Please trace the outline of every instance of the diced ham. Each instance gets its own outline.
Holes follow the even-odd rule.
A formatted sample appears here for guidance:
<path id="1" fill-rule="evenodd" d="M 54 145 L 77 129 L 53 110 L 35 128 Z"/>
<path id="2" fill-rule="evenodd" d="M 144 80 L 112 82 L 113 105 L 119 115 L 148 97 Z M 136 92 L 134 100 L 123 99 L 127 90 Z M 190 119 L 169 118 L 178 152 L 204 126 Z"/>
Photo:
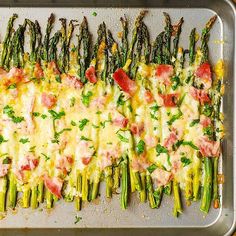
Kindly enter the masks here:
<path id="1" fill-rule="evenodd" d="M 118 112 L 119 111 L 114 110 L 112 113 L 112 123 L 116 126 L 121 127 L 119 128 L 123 128 L 127 127 L 128 122 L 129 122 L 128 118 L 127 118 Z"/>
<path id="2" fill-rule="evenodd" d="M 0 177 L 4 177 L 8 172 L 10 168 L 10 164 L 3 164 L 1 161 L 0 166 Z"/>
<path id="3" fill-rule="evenodd" d="M 8 73 L 8 78 L 14 78 L 14 79 L 16 83 L 19 82 L 23 81 L 23 80 L 25 77 L 23 69 L 15 67 L 13 67 L 13 69 L 12 67 Z"/>
<path id="4" fill-rule="evenodd" d="M 55 62 L 56 61 L 52 61 L 48 63 L 48 69 L 54 71 L 52 72 L 56 75 L 60 75 L 60 72 Z"/>
<path id="5" fill-rule="evenodd" d="M 163 186 L 164 186 L 169 183 L 169 182 L 172 178 L 172 173 L 159 168 L 155 169 L 151 174 L 151 176 L 153 180 L 154 185 L 158 187 Z"/>
<path id="6" fill-rule="evenodd" d="M 202 81 L 203 83 L 205 87 L 205 88 L 209 88 L 211 87 L 212 79 L 212 75 L 211 68 L 210 64 L 206 62 L 206 63 L 201 64 L 197 69 L 195 73 L 195 75 L 196 77 L 201 79 L 201 83 Z"/>
<path id="7" fill-rule="evenodd" d="M 191 87 L 190 89 L 190 93 L 192 97 L 196 100 L 198 100 L 201 104 L 208 103 L 211 101 L 209 97 L 209 96 L 206 91 L 199 89 L 194 88 L 196 87 Z"/>
<path id="8" fill-rule="evenodd" d="M 142 122 L 140 123 L 133 123 L 130 125 L 130 129 L 133 135 L 140 136 L 144 130 L 144 123 Z"/>
<path id="9" fill-rule="evenodd" d="M 19 166 L 19 170 L 22 171 L 26 170 L 29 171 L 33 170 L 38 166 L 39 162 L 38 158 L 36 157 L 31 153 L 27 154 L 25 157 L 24 155 L 24 159 L 20 160 Z"/>
<path id="10" fill-rule="evenodd" d="M 133 96 L 135 93 L 137 89 L 137 85 L 136 85 L 135 81 L 131 80 L 128 75 L 127 75 L 123 69 L 120 68 L 116 70 L 113 75 L 113 78 L 115 81 L 120 87 L 123 91 L 127 93 L 131 96 Z"/>
<path id="11" fill-rule="evenodd" d="M 165 107 L 175 107 L 177 103 L 177 100 L 179 96 L 180 95 L 176 93 L 174 94 L 169 94 L 163 95 L 165 94 L 159 94 L 159 96 L 163 99 L 163 103 Z"/>
<path id="12" fill-rule="evenodd" d="M 204 115 L 201 115 L 200 118 L 200 123 L 203 127 L 207 127 L 211 125 L 211 119 L 208 117 Z"/>
<path id="13" fill-rule="evenodd" d="M 134 171 L 138 171 L 141 172 L 147 169 L 150 165 L 150 164 L 147 159 L 147 157 L 145 153 L 141 154 L 138 158 L 133 158 L 131 162 L 131 166 Z"/>
<path id="14" fill-rule="evenodd" d="M 158 65 L 156 69 L 156 75 L 157 79 L 159 79 L 164 84 L 168 86 L 169 85 L 171 85 L 171 83 L 170 79 L 174 72 L 173 66 L 164 64 L 160 64 L 162 65 Z"/>
<path id="15" fill-rule="evenodd" d="M 177 131 L 171 131 L 169 136 L 164 140 L 164 147 L 165 147 L 169 150 L 171 149 L 174 144 L 175 144 L 178 139 L 176 132 Z"/>
<path id="16" fill-rule="evenodd" d="M 150 90 L 146 90 L 144 94 L 145 99 L 147 103 L 151 103 L 154 102 L 154 97 Z"/>
<path id="17" fill-rule="evenodd" d="M 146 135 L 144 139 L 147 146 L 149 146 L 151 148 L 156 146 L 158 141 L 157 138 L 157 137 L 149 135 Z"/>
<path id="18" fill-rule="evenodd" d="M 101 169 L 105 169 L 107 167 L 112 165 L 112 160 L 117 159 L 120 157 L 121 153 L 120 148 L 117 146 L 112 146 L 108 149 L 104 150 L 100 150 L 98 155 L 102 157 L 99 164 L 101 168 Z"/>
<path id="19" fill-rule="evenodd" d="M 89 82 L 94 83 L 98 82 L 97 81 L 96 73 L 95 68 L 94 66 L 90 66 L 86 71 L 85 73 L 85 77 L 87 78 Z"/>
<path id="20" fill-rule="evenodd" d="M 51 178 L 46 175 L 44 177 L 44 183 L 47 189 L 53 194 L 57 197 L 60 198 L 62 197 L 61 193 L 63 182 L 60 178 L 56 177 Z"/>
<path id="21" fill-rule="evenodd" d="M 42 68 L 39 63 L 36 63 L 34 69 L 34 74 L 35 78 L 40 79 L 44 77 L 44 73 Z"/>
<path id="22" fill-rule="evenodd" d="M 71 169 L 72 163 L 73 165 L 73 160 L 72 156 L 64 155 L 63 155 L 59 157 L 56 162 L 56 168 L 61 170 L 64 174 L 68 173 Z"/>
<path id="23" fill-rule="evenodd" d="M 82 157 L 82 159 L 81 160 L 84 165 L 88 165 L 90 162 L 92 158 L 90 157 Z"/>
<path id="24" fill-rule="evenodd" d="M 67 74 L 64 80 L 66 84 L 67 85 L 76 89 L 81 89 L 83 86 L 83 84 L 78 77 L 69 75 Z"/>
<path id="25" fill-rule="evenodd" d="M 220 153 L 220 142 L 218 141 L 214 141 L 210 140 L 206 137 L 201 137 L 198 141 L 198 148 L 199 148 L 201 153 L 203 157 L 218 157 Z"/>
<path id="26" fill-rule="evenodd" d="M 55 105 L 57 100 L 55 96 L 54 95 L 43 92 L 41 96 L 41 101 L 42 105 L 48 108 L 49 109 L 50 109 Z"/>

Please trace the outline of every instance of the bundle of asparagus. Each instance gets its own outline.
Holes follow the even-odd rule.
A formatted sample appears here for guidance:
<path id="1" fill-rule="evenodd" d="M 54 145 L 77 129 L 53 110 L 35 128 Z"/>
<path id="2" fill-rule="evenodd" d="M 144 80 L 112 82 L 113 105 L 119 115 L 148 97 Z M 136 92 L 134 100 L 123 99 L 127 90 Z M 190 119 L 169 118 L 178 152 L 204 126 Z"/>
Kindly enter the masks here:
<path id="1" fill-rule="evenodd" d="M 174 201 L 173 215 L 182 214 L 181 189 L 188 204 L 201 198 L 201 210 L 207 213 L 213 199 L 215 208 L 219 208 L 219 199 L 217 177 L 220 152 L 220 144 L 223 138 L 223 120 L 220 112 L 221 98 L 223 94 L 223 62 L 219 62 L 214 71 L 214 79 L 208 56 L 208 45 L 209 33 L 217 16 L 212 17 L 203 29 L 201 39 L 201 47 L 196 50 L 197 35 L 195 27 L 191 32 L 189 49 L 185 50 L 179 46 L 183 18 L 174 26 L 168 14 L 164 12 L 165 26 L 151 46 L 147 24 L 143 20 L 147 12 L 141 11 L 134 24 L 131 43 L 128 39 L 128 22 L 125 17 L 120 19 L 122 27 L 120 47 L 104 22 L 98 26 L 97 39 L 93 46 L 86 17 L 80 24 L 77 45 L 70 43 L 77 25 L 74 20 L 70 21 L 67 30 L 67 19 L 60 19 L 61 27 L 55 34 L 51 36 L 55 18 L 52 13 L 48 20 L 45 34 L 43 41 L 39 23 L 27 19 L 14 32 L 13 27 L 16 13 L 10 18 L 1 52 L 1 75 L 0 85 L 2 94 L 0 122 L 0 211 L 5 212 L 7 207 L 16 208 L 18 193 L 23 192 L 19 204 L 25 208 L 36 208 L 45 201 L 47 208 L 52 208 L 58 199 L 63 198 L 67 201 L 75 201 L 76 209 L 80 210 L 83 202 L 95 200 L 99 195 L 99 185 L 103 179 L 106 183 L 106 197 L 109 198 L 121 188 L 120 200 L 122 209 L 127 209 L 130 192 L 138 192 L 141 204 L 148 200 L 151 208 L 159 208 L 164 194 L 171 195 L 173 189 Z M 30 52 L 24 52 L 25 31 L 29 31 L 30 43 Z M 185 63 L 185 55 L 189 54 L 189 64 Z"/>

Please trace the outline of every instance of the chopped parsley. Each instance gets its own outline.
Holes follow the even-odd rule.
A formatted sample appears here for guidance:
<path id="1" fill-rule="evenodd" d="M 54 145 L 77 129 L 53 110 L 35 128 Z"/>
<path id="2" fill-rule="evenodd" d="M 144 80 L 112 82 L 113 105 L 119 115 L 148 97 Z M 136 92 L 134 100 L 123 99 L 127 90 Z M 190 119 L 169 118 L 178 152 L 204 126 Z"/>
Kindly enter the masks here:
<path id="1" fill-rule="evenodd" d="M 97 12 L 93 12 L 92 14 L 93 16 L 97 16 Z"/>
<path id="2" fill-rule="evenodd" d="M 93 141 L 91 139 L 87 138 L 86 137 L 82 135 L 80 139 L 80 140 L 89 141 Z"/>
<path id="3" fill-rule="evenodd" d="M 138 155 L 143 153 L 145 148 L 145 142 L 142 140 L 140 140 L 137 145 L 136 147 L 136 151 Z"/>
<path id="4" fill-rule="evenodd" d="M 16 87 L 16 83 L 14 83 L 10 85 L 6 88 L 9 89 L 15 89 Z"/>
<path id="5" fill-rule="evenodd" d="M 180 78 L 177 76 L 171 78 L 172 85 L 172 89 L 174 90 L 178 89 L 177 88 L 180 84 Z"/>
<path id="6" fill-rule="evenodd" d="M 54 120 L 62 119 L 60 118 L 64 116 L 65 116 L 65 112 L 63 111 L 61 111 L 57 113 L 56 111 L 52 110 L 48 110 L 48 111 L 51 115 Z"/>
<path id="7" fill-rule="evenodd" d="M 200 122 L 200 119 L 194 119 L 190 124 L 189 126 L 192 127 Z"/>
<path id="8" fill-rule="evenodd" d="M 66 131 L 71 131 L 71 129 L 69 128 L 65 128 L 61 130 L 62 131 L 56 132 L 54 134 L 54 140 L 53 138 L 52 143 L 59 143 L 59 141 L 60 135 Z"/>
<path id="9" fill-rule="evenodd" d="M 210 117 L 213 111 L 213 106 L 212 106 L 209 104 L 204 104 L 203 108 L 202 113 L 208 117 Z"/>
<path id="10" fill-rule="evenodd" d="M 19 117 L 15 116 L 15 113 L 12 107 L 8 105 L 4 107 L 3 110 L 3 114 L 7 114 L 10 119 L 11 117 L 11 120 L 15 123 L 19 123 L 23 121 L 24 119 L 24 117 L 20 117 L 19 115 Z"/>
<path id="11" fill-rule="evenodd" d="M 91 91 L 88 91 L 87 94 L 82 93 L 82 102 L 87 108 L 89 106 L 91 97 L 93 94 Z"/>
<path id="12" fill-rule="evenodd" d="M 92 124 L 92 127 L 97 129 L 98 128 L 100 127 L 94 124 Z"/>
<path id="13" fill-rule="evenodd" d="M 22 138 L 18 141 L 21 142 L 23 144 L 25 144 L 29 142 L 30 142 L 28 138 Z"/>
<path id="14" fill-rule="evenodd" d="M 31 148 L 30 146 L 29 152 L 35 152 L 35 150 L 36 146 L 32 146 Z"/>
<path id="15" fill-rule="evenodd" d="M 154 164 L 150 165 L 148 168 L 147 166 L 147 170 L 150 172 L 148 173 L 152 173 L 156 168 L 157 170 L 157 166 Z"/>
<path id="16" fill-rule="evenodd" d="M 31 114 L 35 117 L 41 116 L 40 115 L 40 113 L 38 112 L 34 112 Z"/>
<path id="17" fill-rule="evenodd" d="M 5 164 L 10 164 L 11 163 L 11 159 L 7 156 L 8 157 L 5 157 L 2 163 Z"/>
<path id="18" fill-rule="evenodd" d="M 75 216 L 75 220 L 74 224 L 76 224 L 82 220 L 82 217 L 79 216 Z"/>
<path id="19" fill-rule="evenodd" d="M 214 133 L 213 127 L 212 126 L 208 126 L 203 128 L 204 135 L 206 135 L 210 137 L 212 137 Z"/>
<path id="20" fill-rule="evenodd" d="M 61 79 L 60 75 L 56 75 L 55 78 L 58 83 L 61 83 Z"/>
<path id="21" fill-rule="evenodd" d="M 72 97 L 70 100 L 70 107 L 74 107 L 76 99 L 74 98 L 76 97 Z"/>
<path id="22" fill-rule="evenodd" d="M 129 143 L 129 139 L 119 133 L 123 130 L 119 130 L 118 129 L 117 133 L 116 133 L 121 142 Z M 125 131 L 123 131 L 123 132 L 124 132 Z"/>
<path id="23" fill-rule="evenodd" d="M 3 136 L 1 134 L 0 136 L 0 144 L 1 144 L 8 141 L 9 140 L 5 140 Z"/>
<path id="24" fill-rule="evenodd" d="M 192 141 L 187 141 L 179 140 L 178 142 L 177 140 L 176 147 L 178 147 L 182 145 L 186 146 L 187 145 L 191 147 L 196 150 L 199 150 L 197 146 L 194 145 Z"/>
<path id="25" fill-rule="evenodd" d="M 158 153 L 159 156 L 161 153 L 165 153 L 168 154 L 168 150 L 164 147 L 159 144 L 157 144 L 156 148 L 156 152 Z"/>
<path id="26" fill-rule="evenodd" d="M 47 161 L 51 158 L 50 157 L 43 153 L 40 154 L 43 155 L 45 157 L 45 161 Z"/>
<path id="27" fill-rule="evenodd" d="M 98 115 L 102 113 L 101 111 L 97 111 L 96 114 Z"/>
<path id="28" fill-rule="evenodd" d="M 47 115 L 46 114 L 42 114 L 41 117 L 43 119 L 47 118 Z"/>
<path id="29" fill-rule="evenodd" d="M 174 122 L 175 121 L 179 119 L 179 117 L 180 119 L 183 114 L 180 109 L 177 114 L 172 115 L 172 116 L 168 122 L 167 120 L 167 124 L 170 125 L 172 125 Z"/>
<path id="30" fill-rule="evenodd" d="M 86 119 L 81 119 L 83 120 L 79 121 L 79 128 L 81 132 L 87 124 L 88 122 L 89 124 L 89 120 L 85 118 Z"/>
<path id="31" fill-rule="evenodd" d="M 183 167 L 184 167 L 190 164 L 191 162 L 191 160 L 186 157 L 181 157 L 181 162 L 183 163 Z"/>
<path id="32" fill-rule="evenodd" d="M 72 126 L 76 126 L 76 122 L 72 120 L 71 123 Z"/>
<path id="33" fill-rule="evenodd" d="M 156 103 L 154 106 L 150 107 L 151 110 L 155 112 L 157 112 L 159 110 L 160 106 L 159 107 Z"/>
<path id="34" fill-rule="evenodd" d="M 125 99 L 125 97 L 123 93 L 121 93 L 118 98 L 117 102 L 117 106 L 123 106 L 125 103 L 124 97 Z"/>
<path id="35" fill-rule="evenodd" d="M 102 122 L 100 122 L 100 126 L 103 128 L 105 128 L 106 123 L 111 123 L 112 121 L 110 112 L 108 118 L 108 119 Z"/>

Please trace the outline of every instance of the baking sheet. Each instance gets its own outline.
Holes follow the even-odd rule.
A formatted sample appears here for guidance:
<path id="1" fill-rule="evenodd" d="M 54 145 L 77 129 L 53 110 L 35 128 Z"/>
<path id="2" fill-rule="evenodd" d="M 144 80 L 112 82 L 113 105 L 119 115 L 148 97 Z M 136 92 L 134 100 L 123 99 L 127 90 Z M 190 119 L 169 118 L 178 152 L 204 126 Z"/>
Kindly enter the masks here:
<path id="1" fill-rule="evenodd" d="M 160 209 L 151 210 L 147 204 L 139 204 L 137 196 L 133 195 L 128 209 L 124 211 L 120 209 L 119 196 L 113 196 L 112 200 L 106 200 L 104 196 L 104 185 L 100 190 L 102 197 L 94 203 L 90 203 L 83 207 L 82 212 L 76 212 L 73 203 L 65 203 L 62 201 L 58 202 L 53 210 L 48 211 L 42 207 L 34 211 L 30 209 L 17 209 L 17 212 L 8 212 L 7 216 L 0 222 L 0 228 L 88 228 L 92 227 L 107 228 L 125 227 L 129 228 L 168 227 L 208 228 L 217 224 L 219 225 L 224 222 L 223 227 L 229 227 L 234 216 L 233 209 L 224 208 L 230 206 L 230 201 L 224 203 L 224 199 L 225 195 L 223 195 L 223 207 L 217 210 L 211 209 L 207 217 L 199 211 L 199 204 L 194 204 L 190 207 L 184 207 L 184 213 L 178 218 L 172 217 L 173 197 L 166 197 L 164 198 Z M 127 8 L 98 8 L 32 8 L 1 8 L 0 22 L 3 27 L 0 28 L 0 36 L 1 40 L 5 33 L 6 24 L 9 17 L 13 12 L 19 14 L 19 18 L 15 24 L 22 23 L 24 18 L 36 19 L 39 20 L 41 26 L 45 26 L 47 18 L 51 12 L 55 13 L 57 19 L 64 16 L 68 19 L 78 19 L 80 23 L 84 14 L 88 19 L 90 32 L 95 36 L 97 25 L 103 21 L 105 21 L 107 25 L 112 31 L 114 35 L 120 30 L 119 17 L 126 14 L 131 23 L 141 9 Z M 147 25 L 152 38 L 163 29 L 163 22 L 162 11 L 168 11 L 174 23 L 183 15 L 185 20 L 181 37 L 180 45 L 186 46 L 188 43 L 188 36 L 192 27 L 197 27 L 198 31 L 203 28 L 205 23 L 214 13 L 212 10 L 205 8 L 183 9 L 179 8 L 172 9 L 158 8 L 152 8 L 144 21 Z M 213 63 L 224 55 L 228 56 L 234 52 L 227 52 L 228 47 L 223 51 L 224 45 L 215 43 L 215 40 L 220 40 L 224 39 L 226 45 L 232 43 L 232 38 L 227 38 L 229 29 L 219 16 L 218 19 L 211 33 L 210 44 L 210 56 Z M 228 88 L 231 95 L 233 95 L 233 75 L 231 71 L 231 78 L 227 81 L 226 88 Z M 230 130 L 226 123 L 229 134 L 227 138 L 231 138 L 223 145 L 232 148 L 232 126 Z M 231 150 L 224 150 L 224 153 L 228 159 L 231 157 Z M 78 224 L 74 224 L 76 215 L 83 218 Z M 228 95 L 223 103 L 228 104 L 230 98 Z M 232 159 L 223 163 L 229 165 L 229 162 L 233 163 Z M 92 16 L 93 11 L 97 12 L 97 17 Z M 232 119 L 226 120 L 230 126 Z M 16 231 L 23 235 L 25 231 Z M 232 110 L 228 109 L 229 115 Z M 230 196 L 233 193 L 231 188 Z M 58 231 L 61 236 L 62 231 Z M 60 27 L 57 24 L 55 28 Z M 39 4 L 35 2 L 31 4 Z M 226 219 L 230 216 L 230 220 Z M 20 4 L 16 2 L 15 5 Z M 73 231 L 67 231 L 72 233 Z"/>

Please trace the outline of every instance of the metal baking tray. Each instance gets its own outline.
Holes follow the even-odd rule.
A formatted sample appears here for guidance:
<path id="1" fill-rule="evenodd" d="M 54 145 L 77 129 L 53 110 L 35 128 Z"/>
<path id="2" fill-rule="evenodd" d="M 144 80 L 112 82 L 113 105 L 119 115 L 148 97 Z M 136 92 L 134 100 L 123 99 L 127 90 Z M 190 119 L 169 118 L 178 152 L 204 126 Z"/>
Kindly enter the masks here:
<path id="1" fill-rule="evenodd" d="M 173 197 L 164 197 L 160 209 L 151 210 L 147 204 L 138 204 L 138 197 L 134 194 L 127 210 L 123 211 L 120 207 L 119 195 L 113 196 L 112 200 L 105 200 L 103 185 L 100 191 L 102 193 L 99 201 L 85 205 L 80 213 L 76 211 L 73 203 L 58 202 L 52 211 L 48 211 L 41 206 L 38 210 L 24 209 L 17 209 L 17 214 L 9 211 L 6 217 L 0 221 L 0 235 L 46 235 L 75 235 L 79 234 L 114 235 L 146 234 L 173 235 L 178 233 L 182 235 L 231 235 L 235 227 L 236 209 L 235 184 L 235 167 L 234 152 L 236 147 L 234 137 L 235 129 L 234 125 L 235 95 L 235 20 L 235 6 L 228 0 L 216 1 L 212 0 L 152 1 L 142 1 L 138 0 L 126 1 L 95 1 L 89 0 L 76 2 L 76 0 L 67 2 L 54 0 L 41 0 L 32 2 L 17 0 L 15 1 L 0 1 L 0 31 L 1 41 L 5 31 L 6 23 L 11 13 L 19 13 L 19 18 L 15 24 L 22 23 L 24 18 L 38 19 L 41 26 L 45 26 L 47 18 L 51 12 L 55 13 L 57 19 L 64 16 L 68 19 L 77 19 L 81 22 L 83 15 L 87 16 L 90 30 L 95 38 L 97 25 L 104 20 L 115 36 L 120 30 L 119 17 L 125 14 L 132 23 L 135 17 L 141 9 L 148 9 L 149 13 L 144 20 L 148 27 L 152 38 L 163 29 L 163 11 L 168 12 L 175 23 L 182 15 L 185 21 L 181 37 L 180 45 L 187 47 L 189 34 L 192 27 L 197 27 L 198 33 L 203 28 L 206 22 L 212 15 L 217 14 L 218 18 L 211 33 L 210 44 L 210 59 L 213 64 L 220 58 L 224 59 L 226 65 L 225 88 L 225 95 L 223 101 L 223 110 L 225 117 L 226 136 L 223 145 L 223 159 L 221 163 L 219 172 L 223 172 L 225 176 L 225 182 L 220 191 L 222 204 L 220 210 L 211 209 L 208 215 L 201 213 L 198 204 L 193 203 L 190 207 L 184 207 L 184 213 L 178 218 L 172 217 Z M 74 224 L 75 216 L 79 216 L 83 218 L 78 224 Z M 218 40 L 224 40 L 224 44 L 215 43 Z M 97 17 L 92 16 L 93 11 L 97 11 Z M 60 25 L 55 25 L 56 29 Z"/>

